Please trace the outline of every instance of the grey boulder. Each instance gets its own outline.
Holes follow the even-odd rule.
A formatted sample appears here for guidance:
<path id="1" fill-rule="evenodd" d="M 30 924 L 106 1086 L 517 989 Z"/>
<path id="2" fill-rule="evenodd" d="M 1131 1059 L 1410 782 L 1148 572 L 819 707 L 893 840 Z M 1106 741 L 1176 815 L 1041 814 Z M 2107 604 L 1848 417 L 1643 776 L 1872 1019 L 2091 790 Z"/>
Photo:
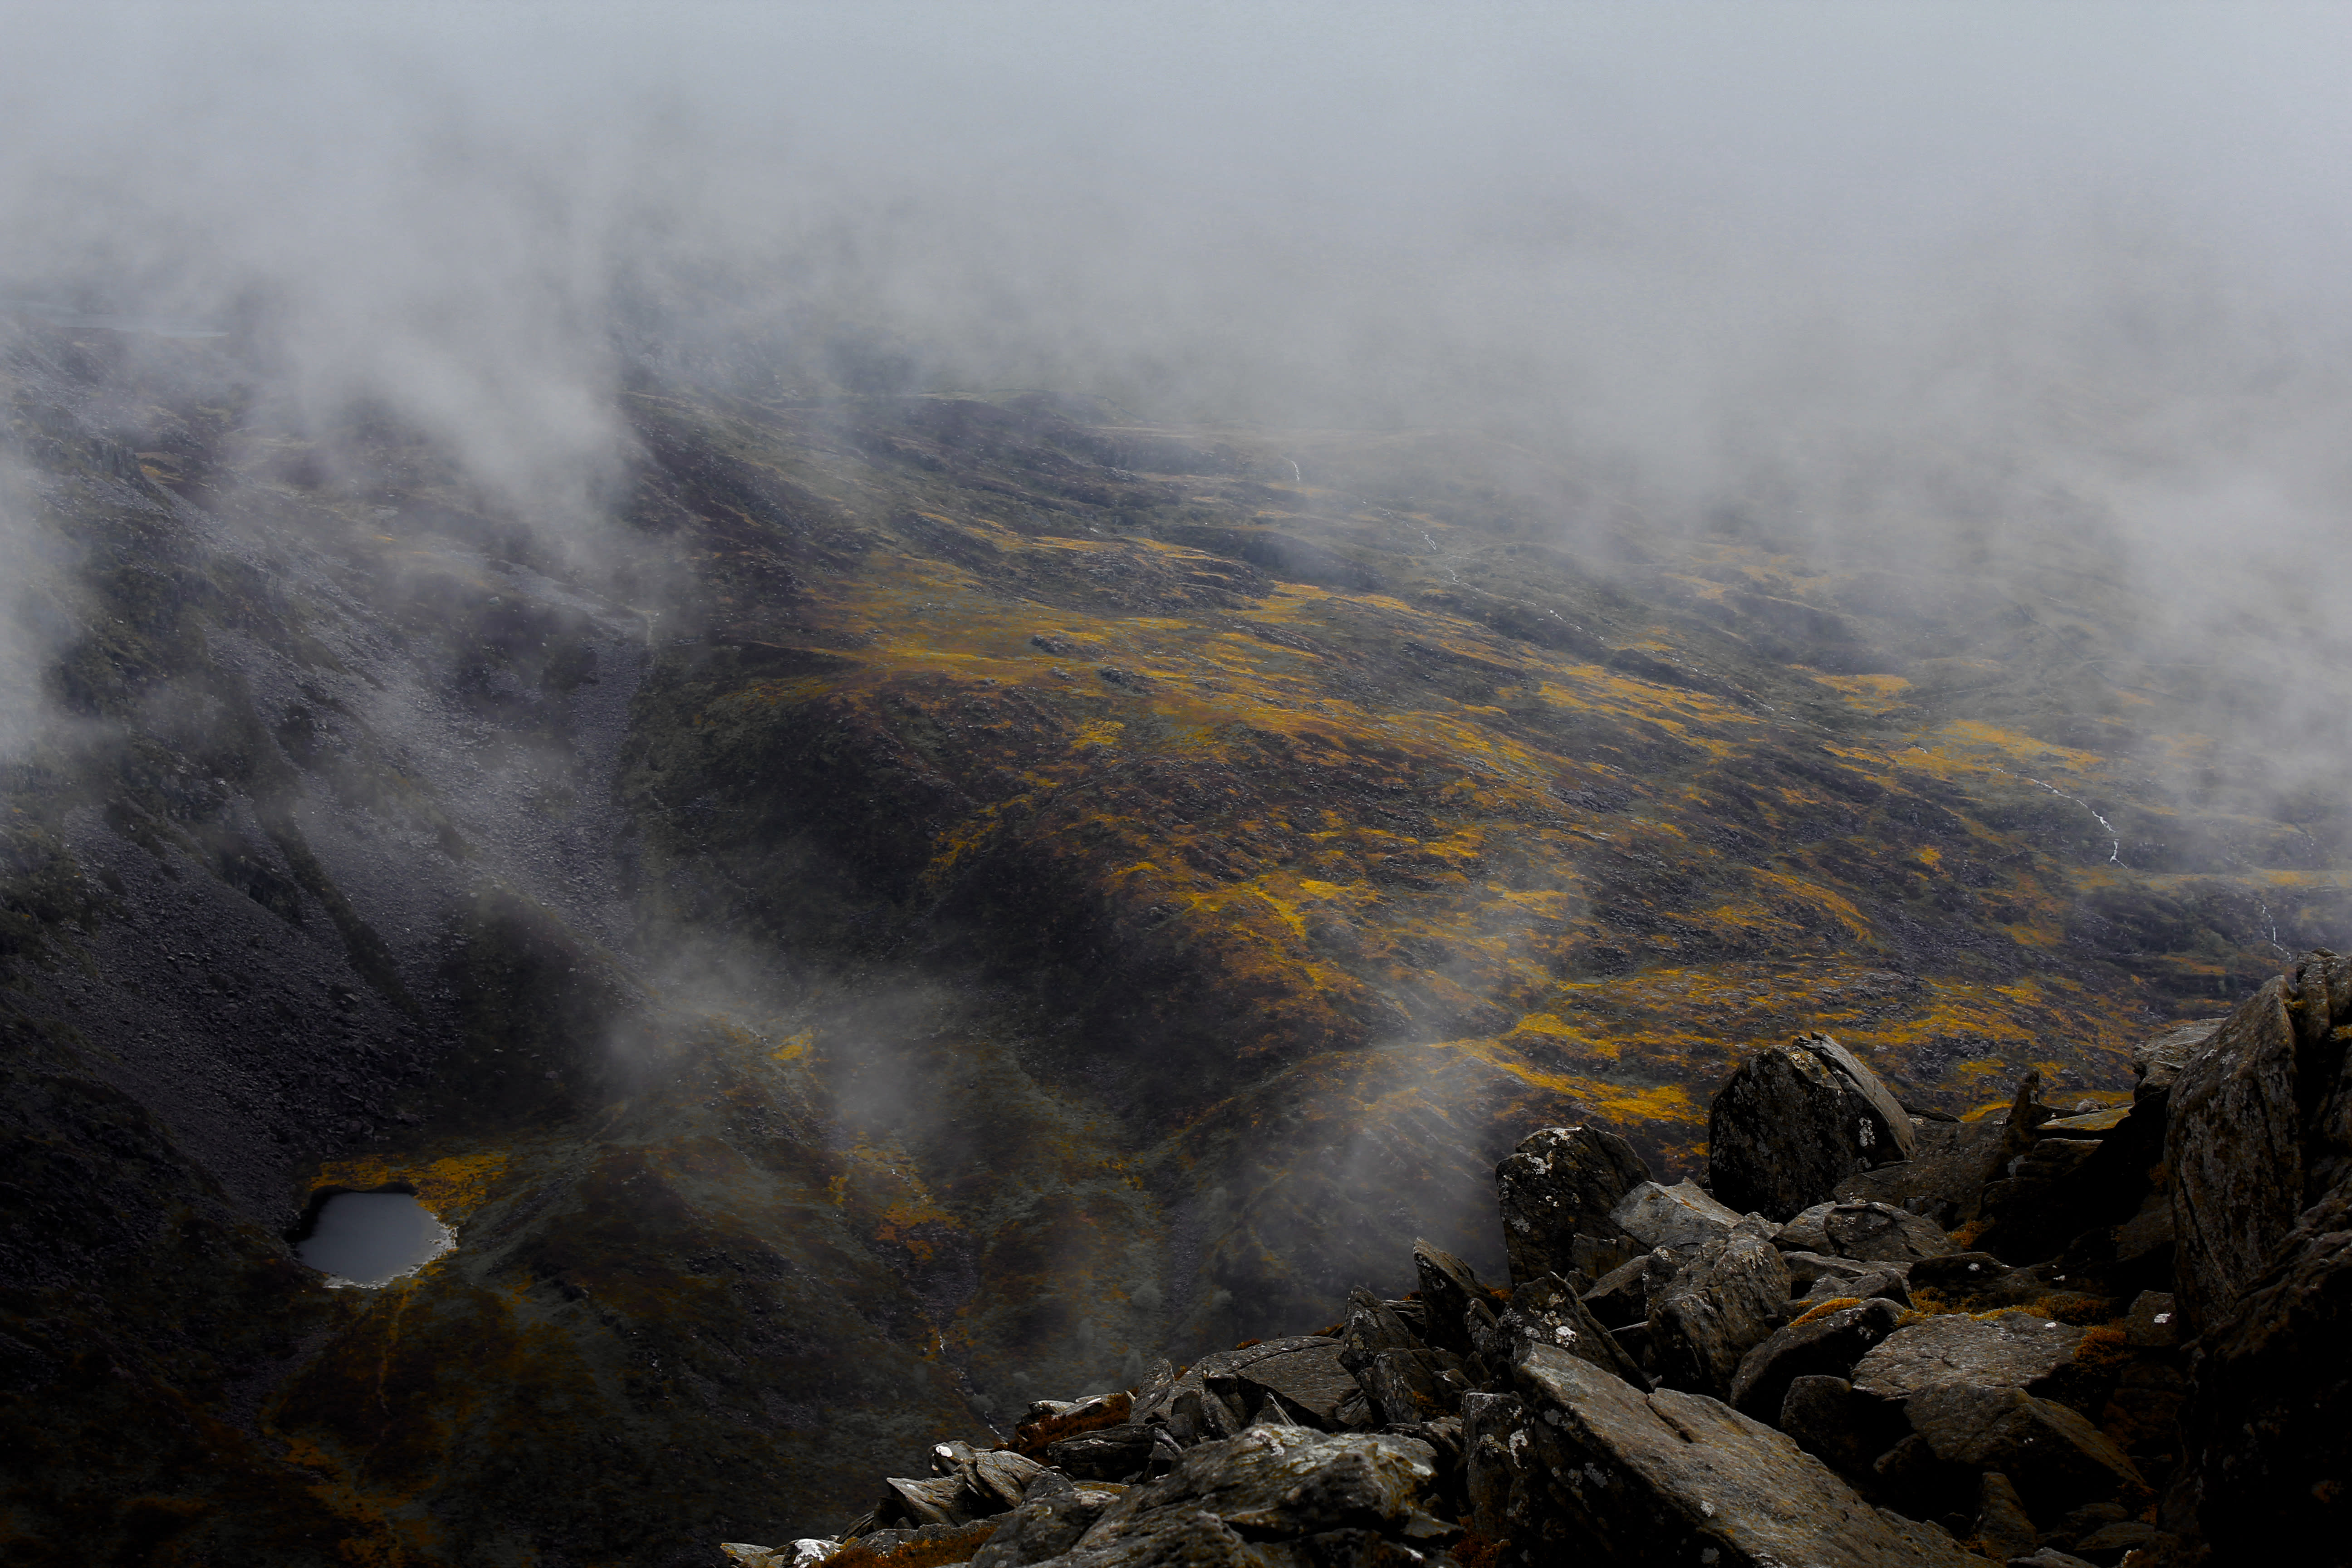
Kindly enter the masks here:
<path id="1" fill-rule="evenodd" d="M 1778 1419 L 1791 1384 L 1801 1376 L 1844 1377 L 1865 1353 L 1894 1333 L 1904 1309 L 1892 1300 L 1875 1299 L 1780 1328 L 1743 1355 L 1729 1388 L 1732 1406 L 1755 1419 L 1770 1422 Z"/>
<path id="2" fill-rule="evenodd" d="M 1679 1252 L 1693 1250 L 1728 1232 L 1743 1215 L 1719 1203 L 1689 1180 L 1668 1186 L 1646 1181 L 1631 1189 L 1612 1212 L 1612 1218 L 1647 1248 L 1664 1247 Z"/>
<path id="3" fill-rule="evenodd" d="M 1652 1296 L 1647 1322 L 1651 1350 L 1664 1380 L 1675 1386 L 1718 1397 L 1727 1396 L 1742 1356 L 1773 1332 L 1784 1317 L 1790 1291 L 1789 1273 L 1779 1252 L 1750 1221 L 1710 1242 Z"/>
<path id="4" fill-rule="evenodd" d="M 1643 1248 L 1610 1215 L 1627 1192 L 1651 1178 L 1647 1165 L 1622 1138 L 1590 1126 L 1544 1128 L 1526 1138 L 1496 1169 L 1496 1180 L 1510 1277 L 1514 1283 L 1548 1274 L 1587 1285 Z"/>
<path id="5" fill-rule="evenodd" d="M 1930 1221 L 1887 1204 L 1866 1201 L 1843 1200 L 1817 1204 L 1790 1217 L 1780 1228 L 1775 1240 L 1782 1248 L 1838 1256 L 1863 1261 L 1910 1264 L 1957 1250 L 1942 1230 Z"/>
<path id="6" fill-rule="evenodd" d="M 1874 1073 L 1828 1035 L 1809 1034 L 1749 1058 L 1714 1098 L 1708 1121 L 1708 1185 L 1723 1203 L 1783 1221 L 1831 1196 L 1840 1181 L 1856 1172 L 1913 1158 L 1916 1145 L 1913 1123 Z"/>

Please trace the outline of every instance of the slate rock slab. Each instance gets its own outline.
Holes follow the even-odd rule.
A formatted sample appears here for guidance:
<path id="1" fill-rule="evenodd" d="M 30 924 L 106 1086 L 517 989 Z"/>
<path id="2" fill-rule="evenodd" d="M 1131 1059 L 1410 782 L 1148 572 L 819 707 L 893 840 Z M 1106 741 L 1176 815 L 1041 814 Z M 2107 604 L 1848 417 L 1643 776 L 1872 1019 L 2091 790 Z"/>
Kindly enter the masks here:
<path id="1" fill-rule="evenodd" d="M 1905 1412 L 1914 1430 L 1942 1462 L 1981 1471 L 1998 1470 L 2010 1478 L 2035 1517 L 2043 1518 L 2086 1501 L 2146 1491 L 2145 1482 L 2125 1453 L 2079 1413 L 2053 1402 L 2038 1399 L 2018 1388 L 1942 1384 L 1921 1390 L 1908 1400 Z"/>
<path id="2" fill-rule="evenodd" d="M 1610 1215 L 1629 1191 L 1652 1178 L 1646 1163 L 1622 1138 L 1597 1128 L 1572 1126 L 1542 1129 L 1528 1136 L 1495 1170 L 1510 1279 L 1517 1282 L 1549 1273 L 1577 1283 L 1590 1283 L 1642 1248 Z"/>
<path id="3" fill-rule="evenodd" d="M 1843 1378 L 1865 1353 L 1894 1333 L 1904 1309 L 1893 1300 L 1876 1299 L 1781 1328 L 1743 1355 L 1730 1386 L 1732 1406 L 1755 1419 L 1769 1422 L 1778 1419 L 1791 1384 L 1800 1376 L 1822 1375 Z"/>
<path id="4" fill-rule="evenodd" d="M 2087 1330 L 2015 1310 L 1988 1320 L 1959 1313 L 1938 1314 L 1899 1329 L 1862 1357 L 1855 1365 L 1852 1380 L 1858 1390 L 1883 1399 L 1906 1399 L 1927 1389 L 1949 1384 L 2030 1388 L 2071 1361 L 2087 1335 Z"/>
<path id="5" fill-rule="evenodd" d="M 1533 1345 L 1513 1369 L 1523 1416 L 1511 1440 L 1494 1441 L 1491 1407 L 1480 1423 L 1488 1465 L 1510 1464 L 1511 1498 L 1504 1509 L 1525 1562 L 1754 1568 L 1799 1563 L 1831 1568 L 1908 1564 L 1981 1568 L 1980 1563 L 1925 1531 L 1914 1536 L 1894 1527 L 1831 1470 L 1788 1437 L 1711 1399 L 1670 1389 L 1644 1394 L 1564 1352 Z"/>
<path id="6" fill-rule="evenodd" d="M 1777 1235 L 1777 1244 L 1784 1249 L 1832 1255 L 1864 1261 L 1914 1263 L 1957 1250 L 1947 1236 L 1931 1221 L 1892 1205 L 1875 1202 L 1843 1200 L 1818 1204 L 1790 1217 Z"/>
<path id="7" fill-rule="evenodd" d="M 1728 1232 L 1743 1215 L 1723 1205 L 1687 1179 L 1670 1187 L 1646 1181 L 1631 1189 L 1612 1213 L 1612 1218 L 1647 1248 L 1666 1247 L 1679 1252 L 1694 1249 Z"/>
<path id="8" fill-rule="evenodd" d="M 1840 1181 L 1855 1172 L 1914 1157 L 1916 1141 L 1911 1120 L 1872 1070 L 1829 1036 L 1812 1033 L 1750 1057 L 1717 1093 L 1709 1110 L 1707 1182 L 1721 1202 L 1782 1221 L 1830 1197 Z"/>

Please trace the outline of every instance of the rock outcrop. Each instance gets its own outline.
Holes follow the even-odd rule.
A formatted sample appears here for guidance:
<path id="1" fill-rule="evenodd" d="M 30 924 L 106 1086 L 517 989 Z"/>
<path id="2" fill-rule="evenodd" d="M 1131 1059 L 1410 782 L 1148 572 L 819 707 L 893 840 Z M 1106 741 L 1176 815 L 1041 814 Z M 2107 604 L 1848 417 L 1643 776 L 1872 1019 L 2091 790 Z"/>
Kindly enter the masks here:
<path id="1" fill-rule="evenodd" d="M 849 1565 L 971 1561 L 976 1568 L 1154 1568 L 1154 1565 L 1943 1564 L 1976 1563 L 2177 1568 L 2232 1560 L 2282 1520 L 2295 1542 L 2342 1539 L 2343 1425 L 2335 1414 L 2352 1396 L 2352 1194 L 2343 1020 L 2352 1018 L 2352 970 L 2320 953 L 2208 1032 L 2173 1031 L 2146 1052 L 2134 1101 L 2064 1116 L 2039 1100 L 2040 1079 L 2024 1074 L 2008 1111 L 1958 1135 L 1922 1119 L 1906 1140 L 1885 1131 L 1822 1157 L 1824 1120 L 1790 1113 L 1799 1148 L 1789 1162 L 1763 1151 L 1755 1118 L 1770 1085 L 1844 1115 L 1883 1114 L 1859 1068 L 1816 1037 L 1752 1060 L 1717 1099 L 1714 1124 L 1737 1131 L 1744 1153 L 1716 1163 L 1717 1188 L 1662 1184 L 1611 1136 L 1590 1127 L 1531 1134 L 1496 1172 L 1514 1284 L 1482 1283 L 1461 1259 L 1425 1241 L 1412 1244 L 1419 1289 L 1402 1300 L 1351 1295 L 1343 1319 L 1326 1331 L 1159 1364 L 1141 1387 L 1046 1405 L 1006 1449 L 980 1453 L 944 1443 L 925 1478 L 887 1482 L 885 1504 L 837 1537 L 812 1537 L 789 1550 Z M 1924 1150 L 1935 1192 L 1914 1191 L 1903 1205 L 1863 1195 L 1829 1168 L 1872 1147 Z M 1732 1208 L 1721 1173 L 1801 1173 L 1761 1191 L 1786 1211 Z M 2152 1211 L 2176 1215 L 2179 1246 L 2133 1250 L 2130 1227 Z M 1896 1194 L 1911 1178 L 1896 1162 L 1870 1166 L 1864 1190 Z"/>

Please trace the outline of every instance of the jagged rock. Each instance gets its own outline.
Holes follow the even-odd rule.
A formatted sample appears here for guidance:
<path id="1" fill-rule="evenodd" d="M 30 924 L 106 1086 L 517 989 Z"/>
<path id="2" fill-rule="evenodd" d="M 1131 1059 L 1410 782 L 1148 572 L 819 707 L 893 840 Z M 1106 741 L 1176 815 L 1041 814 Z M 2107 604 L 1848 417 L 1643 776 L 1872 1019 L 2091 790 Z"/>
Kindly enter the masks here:
<path id="1" fill-rule="evenodd" d="M 1789 1292 L 1789 1273 L 1776 1247 L 1745 1221 L 1740 1227 L 1708 1244 L 1653 1297 L 1648 1321 L 1651 1348 L 1665 1381 L 1678 1387 L 1719 1397 L 1727 1394 L 1742 1354 L 1769 1336 L 1782 1321 Z"/>
<path id="2" fill-rule="evenodd" d="M 1663 1285 L 1679 1268 L 1679 1259 L 1668 1249 L 1660 1248 L 1646 1253 L 1612 1270 L 1580 1298 L 1597 1321 L 1612 1331 L 1646 1321 L 1650 1296 L 1657 1286 Z"/>
<path id="3" fill-rule="evenodd" d="M 2015 1487 L 2004 1473 L 1987 1470 L 1979 1479 L 1978 1506 L 1972 1534 L 1979 1552 L 1998 1563 L 2033 1552 L 2038 1543 L 2038 1535 Z"/>
<path id="4" fill-rule="evenodd" d="M 1708 1131 L 1708 1185 L 1724 1204 L 1782 1221 L 1830 1197 L 1840 1181 L 1855 1171 L 1914 1158 L 1916 1142 L 1911 1120 L 1872 1071 L 1828 1035 L 1810 1034 L 1750 1058 L 1716 1096 L 1710 1110 Z"/>
<path id="5" fill-rule="evenodd" d="M 1562 1279 L 1546 1274 L 1522 1283 L 1514 1291 L 1502 1314 L 1489 1316 L 1486 1331 L 1478 1336 L 1474 1349 L 1488 1367 L 1511 1365 L 1524 1344 L 1533 1342 L 1556 1346 L 1638 1386 L 1648 1386 L 1638 1364 Z"/>
<path id="6" fill-rule="evenodd" d="M 1930 1534 L 1899 1531 L 1791 1439 L 1708 1398 L 1669 1389 L 1645 1394 L 1562 1352 L 1531 1345 L 1513 1369 L 1519 1396 L 1483 1396 L 1468 1419 L 1470 1488 L 1481 1532 L 1508 1537 L 1510 1563 L 1715 1564 L 1730 1568 L 1795 1563 L 1837 1568 L 1903 1563 L 1962 1568 L 1975 1561 Z"/>
<path id="7" fill-rule="evenodd" d="M 1258 1426 L 1229 1440 L 1192 1449 L 1163 1479 L 1130 1489 L 1088 1529 L 1065 1560 L 1069 1568 L 1108 1568 L 1108 1564 L 1273 1563 L 1299 1560 L 1255 1551 L 1250 1542 L 1307 1542 L 1336 1532 L 1360 1532 L 1302 1553 L 1309 1563 L 1337 1552 L 1337 1562 L 1381 1561 L 1371 1542 L 1389 1542 L 1411 1563 L 1424 1555 L 1419 1542 L 1433 1547 L 1459 1532 L 1420 1508 L 1436 1480 L 1433 1449 L 1417 1440 L 1381 1434 L 1326 1435 L 1297 1427 Z"/>
<path id="8" fill-rule="evenodd" d="M 1835 1201 L 1815 1205 L 1791 1217 L 1779 1231 L 1775 1244 L 1786 1250 L 1799 1250 L 1857 1259 L 1910 1264 L 1954 1251 L 1951 1242 L 1932 1222 L 1891 1205 L 1874 1202 Z"/>
<path id="9" fill-rule="evenodd" d="M 2224 1020 L 2205 1050 L 2181 1068 L 2170 1089 L 2165 1158 L 2169 1170 L 2176 1247 L 2175 1292 L 2189 1328 L 2200 1332 L 2223 1321 L 2241 1297 L 2273 1263 L 2301 1212 L 2322 1194 L 2306 1190 L 2305 1106 L 2320 1111 L 2323 1121 L 2331 1099 L 2352 1105 L 2352 1096 L 2337 1096 L 2341 1047 L 2331 1040 L 2336 1018 L 2352 1012 L 2352 963 L 2315 952 L 2290 976 L 2274 979 Z M 2315 1142 L 2339 1158 L 2347 1129 L 2335 1128 Z"/>
<path id="10" fill-rule="evenodd" d="M 2084 1416 L 2064 1405 L 2036 1398 L 2018 1387 L 1946 1383 L 1927 1386 L 1910 1395 L 1905 1412 L 1915 1432 L 1940 1461 L 1977 1470 L 1999 1470 L 2011 1479 L 2032 1511 L 2041 1517 L 2090 1500 L 2146 1491 L 2145 1483 L 2126 1455 Z"/>
<path id="11" fill-rule="evenodd" d="M 1549 1273 L 1579 1284 L 1594 1280 L 1644 1247 L 1610 1215 L 1630 1189 L 1652 1178 L 1646 1163 L 1622 1138 L 1591 1126 L 1545 1128 L 1527 1137 L 1495 1170 L 1510 1279 L 1515 1283 Z"/>
<path id="12" fill-rule="evenodd" d="M 902 1521 L 912 1526 L 942 1525 L 963 1522 L 972 1516 L 961 1506 L 961 1483 L 954 1477 L 890 1478 L 884 1481 L 885 1496 L 874 1513 L 877 1523 L 887 1526 Z"/>
<path id="13" fill-rule="evenodd" d="M 2315 1204 L 2281 1245 L 2281 1263 L 2242 1297 L 2231 1313 L 2206 1331 L 2195 1388 L 2180 1423 L 2189 1501 L 2211 1542 L 2258 1538 L 2340 1542 L 2346 1538 L 2347 1478 L 2352 1478 L 2352 1182 Z"/>
<path id="14" fill-rule="evenodd" d="M 1410 1329 L 1393 1306 L 1360 1289 L 1352 1292 L 1341 1342 L 1340 1364 L 1354 1376 L 1376 1423 L 1397 1425 L 1423 1421 L 1452 1413 L 1469 1384 L 1461 1371 L 1461 1356 L 1429 1347 Z"/>
<path id="15" fill-rule="evenodd" d="M 1835 1199 L 1881 1202 L 1922 1215 L 1944 1229 L 1953 1228 L 1975 1213 L 1988 1159 L 2001 1139 L 2002 1124 L 1994 1119 L 1979 1121 L 1923 1121 L 1914 1118 L 1914 1157 L 1851 1173 L 1838 1182 L 1829 1195 Z"/>
<path id="16" fill-rule="evenodd" d="M 1612 1214 L 1612 1218 L 1646 1247 L 1687 1252 L 1728 1232 L 1742 1216 L 1713 1198 L 1687 1179 L 1670 1187 L 1646 1181 L 1629 1190 Z"/>
<path id="17" fill-rule="evenodd" d="M 1125 1489 L 1065 1484 L 1057 1488 L 1042 1488 L 999 1522 L 997 1531 L 971 1558 L 972 1568 L 1022 1568 L 1046 1561 L 1068 1551 L 1119 1497 Z"/>
<path id="18" fill-rule="evenodd" d="M 1458 1258 L 1418 1237 L 1412 1248 L 1423 1300 L 1428 1310 L 1427 1340 L 1432 1346 L 1465 1355 L 1472 1348 L 1464 1318 L 1474 1301 L 1487 1302 L 1491 1294 L 1479 1284 L 1470 1268 Z"/>
<path id="19" fill-rule="evenodd" d="M 1906 1399 L 1933 1386 L 1958 1384 L 2024 1388 L 2037 1384 L 2072 1359 L 2086 1337 L 2086 1330 L 2012 1310 L 1989 1321 L 1958 1313 L 1937 1314 L 1895 1331 L 1855 1363 L 1852 1379 L 1856 1389 L 1882 1399 Z"/>
<path id="20" fill-rule="evenodd" d="M 1822 1375 L 1843 1378 L 1864 1353 L 1894 1332 L 1903 1309 L 1892 1300 L 1876 1299 L 1780 1329 L 1742 1356 L 1729 1390 L 1732 1406 L 1755 1419 L 1770 1422 L 1780 1416 L 1790 1384 L 1800 1376 Z"/>
<path id="21" fill-rule="evenodd" d="M 1233 1436 L 1248 1425 L 1264 1393 L 1273 1385 L 1253 1381 L 1246 1375 L 1255 1364 L 1302 1352 L 1340 1347 L 1340 1342 L 1318 1334 L 1267 1340 L 1244 1349 L 1209 1352 L 1165 1384 L 1147 1380 L 1160 1390 L 1154 1399 L 1135 1401 L 1129 1419 L 1137 1425 L 1165 1426 L 1180 1443 Z M 1413 1339 L 1391 1313 L 1386 1317 L 1400 1342 L 1412 1343 Z M 1302 1363 L 1296 1371 L 1304 1377 L 1310 1363 Z"/>
<path id="22" fill-rule="evenodd" d="M 1048 1463 L 1076 1479 L 1098 1480 L 1119 1480 L 1146 1469 L 1155 1447 L 1155 1428 L 1149 1425 L 1129 1423 L 1085 1433 L 1050 1444 L 1045 1451 Z"/>
<path id="23" fill-rule="evenodd" d="M 1791 1379 L 1775 1424 L 1803 1448 L 1837 1469 L 1849 1474 L 1868 1474 L 1874 1459 L 1910 1434 L 1898 1406 L 1856 1393 L 1844 1377 L 1809 1373 Z"/>
<path id="24" fill-rule="evenodd" d="M 1342 1363 L 1344 1346 L 1336 1340 L 1318 1340 L 1314 1342 L 1250 1361 L 1230 1374 L 1237 1381 L 1255 1390 L 1279 1398 L 1288 1408 L 1310 1417 L 1306 1423 L 1328 1430 L 1348 1424 L 1341 1410 L 1350 1396 L 1361 1394 L 1357 1381 Z M 1255 1417 L 1265 1400 L 1251 1400 L 1249 1413 Z"/>

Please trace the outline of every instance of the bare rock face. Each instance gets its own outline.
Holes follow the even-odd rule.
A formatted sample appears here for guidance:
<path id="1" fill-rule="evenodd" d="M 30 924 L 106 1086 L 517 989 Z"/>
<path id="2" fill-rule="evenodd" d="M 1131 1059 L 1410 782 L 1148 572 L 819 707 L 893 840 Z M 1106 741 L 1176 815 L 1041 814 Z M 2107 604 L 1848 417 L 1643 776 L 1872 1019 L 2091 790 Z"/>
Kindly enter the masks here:
<path id="1" fill-rule="evenodd" d="M 1840 1201 L 1815 1205 L 1792 1218 L 1778 1231 L 1776 1241 L 1784 1250 L 1800 1250 L 1867 1261 L 1908 1264 L 1954 1251 L 1947 1236 L 1932 1222 L 1892 1205 L 1874 1202 Z"/>
<path id="2" fill-rule="evenodd" d="M 1783 1221 L 1830 1197 L 1840 1182 L 1855 1172 L 1913 1158 L 1916 1143 L 1911 1121 L 1874 1073 L 1828 1035 L 1810 1034 L 1752 1057 L 1717 1094 L 1711 1108 L 1708 1129 L 1708 1184 L 1719 1200 L 1738 1210 L 1758 1212 Z"/>
<path id="3" fill-rule="evenodd" d="M 1742 1356 L 1770 1335 L 1783 1317 L 1790 1294 L 1789 1272 L 1779 1253 L 1749 1220 L 1707 1245 L 1652 1297 L 1648 1320 L 1651 1345 L 1664 1380 L 1675 1386 L 1720 1398 L 1727 1395 Z"/>
<path id="4" fill-rule="evenodd" d="M 2088 1331 L 2021 1311 L 2008 1311 L 1990 1321 L 1957 1313 L 1936 1315 L 1895 1331 L 1860 1358 L 1852 1373 L 1855 1387 L 1864 1393 L 1889 1400 L 1906 1399 L 1932 1387 L 1948 1384 L 2026 1388 L 2037 1384 L 2072 1360 Z"/>
<path id="5" fill-rule="evenodd" d="M 1543 1276 L 1517 1286 L 1504 1310 L 1475 1338 L 1478 1354 L 1490 1366 L 1509 1366 L 1528 1343 L 1542 1343 L 1564 1350 L 1636 1386 L 1646 1387 L 1649 1382 L 1610 1331 L 1563 1280 L 1555 1276 Z"/>
<path id="6" fill-rule="evenodd" d="M 1610 1215 L 1629 1191 L 1652 1178 L 1646 1164 L 1623 1139 L 1593 1127 L 1544 1128 L 1526 1138 L 1495 1170 L 1511 1280 L 1517 1282 L 1548 1273 L 1587 1285 L 1643 1249 Z"/>
<path id="7" fill-rule="evenodd" d="M 1722 1568 L 1801 1563 L 1833 1568 L 1908 1564 L 1982 1565 L 1932 1531 L 1897 1527 L 1790 1438 L 1709 1398 L 1669 1389 L 1645 1394 L 1565 1353 L 1537 1345 L 1514 1368 L 1517 1396 L 1485 1396 L 1470 1422 L 1471 1485 L 1482 1532 L 1507 1534 L 1514 1564 L 1585 1562 L 1631 1565 L 1708 1564 Z"/>
<path id="8" fill-rule="evenodd" d="M 2314 952 L 2291 975 L 2271 982 L 2223 1022 L 2205 1049 L 2181 1068 L 2170 1089 L 2170 1115 L 2164 1152 L 2170 1171 L 2177 1298 L 2187 1324 L 2197 1332 L 2221 1322 L 2247 1289 L 2272 1267 L 2303 1209 L 2324 1194 L 2326 1180 L 2306 1184 L 2314 1161 L 2325 1162 L 2332 1176 L 2352 1152 L 2351 1097 L 2344 1093 L 2341 1045 L 2332 1038 L 2337 1019 L 2352 1014 L 2352 963 L 2331 953 Z"/>

